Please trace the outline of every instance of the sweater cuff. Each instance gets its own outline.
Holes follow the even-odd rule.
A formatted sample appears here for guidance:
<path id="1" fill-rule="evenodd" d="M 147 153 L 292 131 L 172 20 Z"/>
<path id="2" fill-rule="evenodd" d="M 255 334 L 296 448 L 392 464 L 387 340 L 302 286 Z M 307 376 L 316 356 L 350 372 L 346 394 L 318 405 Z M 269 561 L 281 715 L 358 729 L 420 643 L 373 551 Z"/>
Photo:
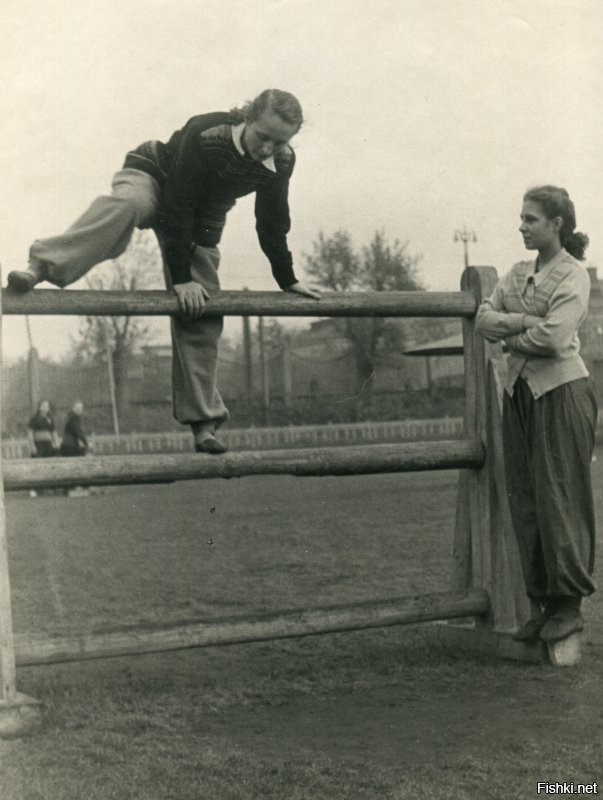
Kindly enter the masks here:
<path id="1" fill-rule="evenodd" d="M 280 289 L 285 289 L 298 282 L 298 280 L 294 272 L 292 264 L 282 264 L 272 267 L 273 275 Z"/>
<path id="2" fill-rule="evenodd" d="M 525 330 L 524 323 L 525 314 L 518 312 L 511 312 L 507 314 L 507 319 L 514 329 L 513 333 L 521 333 Z"/>
<path id="3" fill-rule="evenodd" d="M 168 264 L 168 269 L 171 281 L 173 285 L 187 283 L 193 281 L 191 269 L 190 261 L 184 264 L 174 265 L 173 266 Z"/>

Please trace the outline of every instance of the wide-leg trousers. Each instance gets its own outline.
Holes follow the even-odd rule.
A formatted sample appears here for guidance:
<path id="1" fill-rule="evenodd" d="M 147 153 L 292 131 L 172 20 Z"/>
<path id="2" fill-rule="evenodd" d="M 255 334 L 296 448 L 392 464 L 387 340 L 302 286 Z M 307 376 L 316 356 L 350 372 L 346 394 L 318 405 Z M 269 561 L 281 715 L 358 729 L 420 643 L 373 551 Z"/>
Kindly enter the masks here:
<path id="1" fill-rule="evenodd" d="M 581 598 L 594 592 L 593 572 L 595 551 L 595 521 L 591 479 L 591 463 L 597 418 L 597 405 L 591 378 L 585 378 L 565 383 L 535 400 L 527 383 L 520 377 L 515 384 L 512 398 L 505 392 L 503 410 L 503 434 L 506 478 L 511 515 L 517 541 L 528 596 L 538 602 L 561 597 Z"/>
<path id="2" fill-rule="evenodd" d="M 61 287 L 69 285 L 84 275 L 95 265 L 106 260 L 116 258 L 126 249 L 135 228 L 154 228 L 163 254 L 162 236 L 159 221 L 160 187 L 153 177 L 142 171 L 126 168 L 114 174 L 111 195 L 97 197 L 83 215 L 63 234 L 35 241 L 30 248 L 30 262 L 46 264 L 49 282 Z M 174 417 L 182 423 L 214 422 L 217 426 L 227 419 L 228 413 L 216 385 L 218 343 L 223 327 L 223 319 L 212 317 L 189 320 L 179 317 L 171 317 L 173 359 L 172 389 Z M 210 296 L 220 290 L 218 274 L 219 248 L 194 246 L 191 257 L 191 279 L 202 284 Z M 172 288 L 164 257 L 164 273 L 167 287 Z"/>

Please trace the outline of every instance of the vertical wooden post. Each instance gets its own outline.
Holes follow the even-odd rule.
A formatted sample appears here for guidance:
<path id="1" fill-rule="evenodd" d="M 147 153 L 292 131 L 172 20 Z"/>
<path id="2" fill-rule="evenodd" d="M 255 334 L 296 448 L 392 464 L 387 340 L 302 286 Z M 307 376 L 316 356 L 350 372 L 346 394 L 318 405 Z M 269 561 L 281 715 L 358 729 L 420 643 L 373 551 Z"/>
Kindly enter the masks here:
<path id="1" fill-rule="evenodd" d="M 475 317 L 463 319 L 463 333 L 465 384 L 465 405 L 464 418 L 465 436 L 480 438 L 487 445 L 486 423 L 487 411 L 487 360 L 492 347 L 475 330 Z M 470 553 L 471 585 L 491 592 L 491 556 L 489 544 L 490 516 L 489 484 L 486 465 L 480 469 L 467 471 L 467 488 L 469 496 Z M 493 290 L 497 281 L 496 269 L 485 267 L 479 268 L 469 267 L 462 274 L 461 289 L 473 293 L 479 305 Z"/>
<path id="2" fill-rule="evenodd" d="M 0 678 L 1 682 L 0 703 L 14 702 L 16 695 L 16 678 L 12 624 L 12 618 L 7 546 L 6 533 L 6 521 L 3 485 L 0 489 Z M 0 453 L 0 461 L 2 457 Z"/>
<path id="3" fill-rule="evenodd" d="M 490 613 L 484 624 L 498 633 L 510 632 L 524 620 L 529 609 L 509 510 L 505 479 L 502 434 L 502 397 L 505 369 L 501 344 L 489 344 L 476 332 L 474 317 L 463 320 L 463 335 L 466 395 L 465 400 L 464 429 L 466 436 L 478 437 L 484 442 L 486 453 L 485 465 L 480 469 L 460 471 L 455 531 L 453 584 L 455 588 L 482 588 L 488 592 L 490 599 Z M 468 267 L 463 274 L 461 288 L 475 295 L 478 304 L 493 291 L 497 278 L 496 270 L 488 267 Z M 524 646 L 518 653 L 506 652 L 514 657 L 524 657 L 528 655 Z"/>
<path id="4" fill-rule="evenodd" d="M 16 689 L 16 674 L 9 574 L 4 489 L 2 474 L 2 456 L 0 448 L 0 736 L 18 735 L 29 729 L 37 722 L 39 715 L 37 709 L 38 703 L 18 693 Z M 2 310 L 0 305 L 0 422 L 2 418 L 1 354 L 2 350 L 1 329 Z"/>
<path id="5" fill-rule="evenodd" d="M 462 470 L 459 475 L 453 556 L 453 585 L 455 589 L 467 589 L 472 586 L 490 590 L 490 556 L 488 547 L 489 509 L 485 468 L 475 470 Z M 464 436 L 481 438 L 486 445 L 485 425 L 486 413 L 486 342 L 475 330 L 475 318 L 463 318 L 463 340 L 465 395 L 464 422 Z M 461 290 L 472 292 L 479 304 L 494 288 L 498 277 L 494 268 L 467 268 L 462 275 Z"/>

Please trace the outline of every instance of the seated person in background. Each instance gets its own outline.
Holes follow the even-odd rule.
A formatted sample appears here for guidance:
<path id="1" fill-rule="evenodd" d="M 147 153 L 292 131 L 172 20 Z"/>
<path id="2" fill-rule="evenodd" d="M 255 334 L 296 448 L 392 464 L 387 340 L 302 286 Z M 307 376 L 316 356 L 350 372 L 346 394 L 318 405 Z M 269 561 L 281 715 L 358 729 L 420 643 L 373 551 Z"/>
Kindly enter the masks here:
<path id="1" fill-rule="evenodd" d="M 44 399 L 39 402 L 37 410 L 28 422 L 28 438 L 30 449 L 30 453 L 32 457 L 51 457 L 56 455 L 59 445 L 55 423 L 52 414 L 49 401 Z"/>
<path id="2" fill-rule="evenodd" d="M 87 454 L 90 450 L 87 438 L 83 430 L 82 417 L 84 406 L 80 400 L 76 400 L 73 405 L 71 410 L 68 415 L 65 426 L 60 452 L 61 456 L 82 456 Z"/>

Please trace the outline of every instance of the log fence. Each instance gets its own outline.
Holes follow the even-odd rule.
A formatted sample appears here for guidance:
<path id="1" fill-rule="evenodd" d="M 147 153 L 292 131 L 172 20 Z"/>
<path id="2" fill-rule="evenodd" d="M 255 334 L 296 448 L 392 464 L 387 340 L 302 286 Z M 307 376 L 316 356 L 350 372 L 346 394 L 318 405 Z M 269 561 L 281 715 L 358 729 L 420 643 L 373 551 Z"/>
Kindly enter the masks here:
<path id="1" fill-rule="evenodd" d="M 16 665 L 39 664 L 296 636 L 436 620 L 457 623 L 440 626 L 447 641 L 516 658 L 541 660 L 542 650 L 511 642 L 509 634 L 529 613 L 506 506 L 500 435 L 500 375 L 504 368 L 500 346 L 489 345 L 475 332 L 475 315 L 479 301 L 493 289 L 497 274 L 492 268 L 466 268 L 459 292 L 387 292 L 368 294 L 332 294 L 316 300 L 274 292 L 222 292 L 207 303 L 207 316 L 322 316 L 459 317 L 463 320 L 465 403 L 462 437 L 428 441 L 233 452 L 211 457 L 193 453 L 100 455 L 77 459 L 30 460 L 11 458 L 0 461 L 2 480 L 0 496 L 0 734 L 17 734 L 34 723 L 39 703 L 17 692 Z M 13 633 L 7 551 L 4 490 L 33 489 L 42 486 L 129 484 L 266 474 L 307 476 L 364 474 L 444 469 L 459 470 L 453 565 L 454 579 L 449 591 L 342 606 L 289 610 L 270 615 L 148 630 L 142 628 L 58 638 Z M 112 292 L 36 290 L 23 296 L 2 291 L 2 314 L 131 315 L 177 315 L 177 298 L 169 292 Z"/>

